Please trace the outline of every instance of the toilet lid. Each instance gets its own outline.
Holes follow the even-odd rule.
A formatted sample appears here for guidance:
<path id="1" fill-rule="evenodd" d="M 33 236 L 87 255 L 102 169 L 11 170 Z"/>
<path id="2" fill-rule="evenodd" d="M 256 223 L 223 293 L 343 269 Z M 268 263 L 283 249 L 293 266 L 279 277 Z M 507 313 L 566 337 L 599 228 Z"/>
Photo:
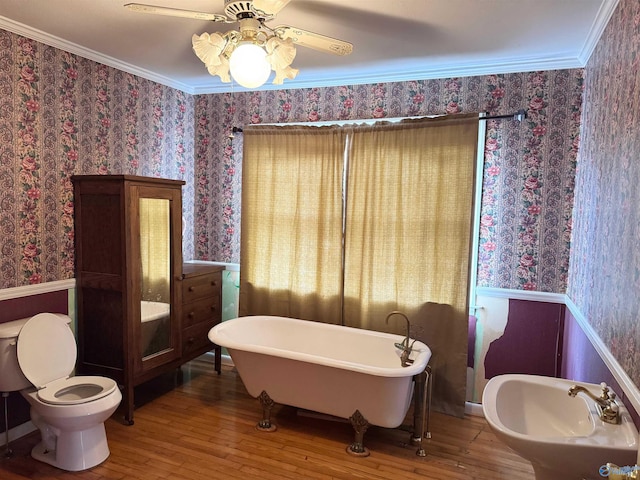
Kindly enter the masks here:
<path id="1" fill-rule="evenodd" d="M 77 356 L 75 338 L 67 323 L 57 315 L 49 313 L 41 313 L 31 318 L 22 328 L 18 336 L 17 347 L 18 362 L 25 377 L 37 388 L 42 388 L 47 384 L 55 380 L 69 376 L 73 370 Z"/>

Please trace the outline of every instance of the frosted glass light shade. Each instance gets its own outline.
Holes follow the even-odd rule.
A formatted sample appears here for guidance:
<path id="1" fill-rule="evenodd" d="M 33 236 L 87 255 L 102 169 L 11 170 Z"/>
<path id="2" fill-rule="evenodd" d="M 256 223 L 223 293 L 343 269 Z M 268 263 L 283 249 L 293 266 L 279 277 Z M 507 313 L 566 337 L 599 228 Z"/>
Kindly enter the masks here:
<path id="1" fill-rule="evenodd" d="M 240 43 L 232 53 L 229 60 L 230 72 L 234 80 L 243 87 L 250 88 L 257 88 L 264 84 L 270 75 L 271 67 L 266 58 L 266 51 L 261 47 L 250 42 Z"/>

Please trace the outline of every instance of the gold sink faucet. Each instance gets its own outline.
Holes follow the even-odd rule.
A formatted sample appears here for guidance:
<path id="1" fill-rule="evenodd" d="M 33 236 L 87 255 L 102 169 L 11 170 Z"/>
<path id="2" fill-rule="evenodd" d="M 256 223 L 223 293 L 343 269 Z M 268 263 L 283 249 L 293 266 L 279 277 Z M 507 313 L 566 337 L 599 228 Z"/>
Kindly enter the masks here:
<path id="1" fill-rule="evenodd" d="M 590 392 L 587 388 L 581 385 L 572 385 L 568 391 L 569 396 L 574 397 L 581 392 L 585 394 L 595 402 L 599 415 L 600 419 L 607 423 L 614 424 L 620 423 L 619 408 L 616 402 L 616 394 L 609 389 L 605 382 L 600 383 L 602 389 L 599 397 Z"/>

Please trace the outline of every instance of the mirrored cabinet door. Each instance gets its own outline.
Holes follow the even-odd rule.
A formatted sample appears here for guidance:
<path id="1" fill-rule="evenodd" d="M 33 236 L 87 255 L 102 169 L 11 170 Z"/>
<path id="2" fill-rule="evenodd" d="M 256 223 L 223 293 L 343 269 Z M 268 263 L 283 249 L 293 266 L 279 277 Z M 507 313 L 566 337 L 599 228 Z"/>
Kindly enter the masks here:
<path id="1" fill-rule="evenodd" d="M 143 359 L 151 357 L 171 348 L 171 279 L 172 275 L 171 262 L 171 247 L 170 200 L 158 198 L 139 198 L 140 250 L 141 298 L 140 305 L 141 327 L 140 344 L 141 354 Z"/>
<path id="2" fill-rule="evenodd" d="M 131 202 L 137 209 L 132 218 L 134 222 L 133 237 L 133 252 L 132 261 L 134 265 L 133 280 L 139 301 L 134 303 L 133 307 L 138 307 L 134 314 L 139 320 L 133 326 L 133 336 L 137 349 L 135 364 L 138 371 L 148 370 L 180 356 L 180 289 L 176 287 L 176 283 L 181 281 L 182 268 L 181 255 L 171 247 L 176 243 L 181 243 L 181 212 L 172 215 L 172 211 L 180 204 L 180 199 L 176 197 L 176 190 L 153 186 L 137 186 L 133 188 Z"/>

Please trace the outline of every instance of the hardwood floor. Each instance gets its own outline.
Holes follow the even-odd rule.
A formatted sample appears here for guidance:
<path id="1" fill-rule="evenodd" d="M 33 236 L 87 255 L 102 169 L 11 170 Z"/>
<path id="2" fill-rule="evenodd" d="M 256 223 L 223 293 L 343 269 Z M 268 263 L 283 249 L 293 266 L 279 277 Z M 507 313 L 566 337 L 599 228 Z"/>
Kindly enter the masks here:
<path id="1" fill-rule="evenodd" d="M 119 411 L 105 423 L 111 455 L 104 463 L 84 472 L 65 472 L 32 459 L 29 452 L 39 439 L 38 431 L 11 443 L 14 457 L 0 460 L 0 478 L 6 480 L 39 479 L 57 480 L 70 479 L 96 480 L 105 479 L 134 479 L 145 480 L 168 479 L 191 480 L 232 479 L 395 479 L 429 479 L 534 480 L 532 466 L 499 441 L 482 418 L 468 416 L 462 419 L 435 413 L 431 416 L 432 438 L 426 442 L 427 457 L 416 457 L 416 447 L 407 445 L 412 417 L 408 415 L 405 428 L 389 429 L 371 426 L 364 436 L 364 444 L 372 453 L 367 458 L 349 456 L 344 450 L 353 439 L 353 429 L 349 423 L 297 413 L 296 409 L 277 405 L 272 412 L 272 420 L 279 427 L 275 433 L 258 432 L 255 427 L 262 414 L 259 402 L 248 395 L 236 372 L 227 366 L 219 377 L 214 371 L 212 362 L 202 357 L 183 366 L 180 374 L 162 377 L 139 387 L 136 395 L 135 426 L 124 426 Z"/>

